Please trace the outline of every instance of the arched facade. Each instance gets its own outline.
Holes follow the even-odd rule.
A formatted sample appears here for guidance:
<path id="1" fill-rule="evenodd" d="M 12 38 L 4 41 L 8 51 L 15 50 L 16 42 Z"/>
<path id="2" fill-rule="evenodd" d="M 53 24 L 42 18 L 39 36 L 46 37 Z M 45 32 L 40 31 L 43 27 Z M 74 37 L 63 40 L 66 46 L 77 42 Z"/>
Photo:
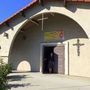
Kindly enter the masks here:
<path id="1" fill-rule="evenodd" d="M 64 33 L 66 32 L 65 38 L 63 42 L 64 45 L 65 43 L 65 74 L 85 76 L 89 76 L 90 74 L 88 73 L 89 67 L 88 67 L 83 71 L 79 72 L 78 69 L 77 70 L 79 64 L 82 62 L 86 65 L 90 64 L 89 63 L 88 58 L 89 60 L 89 55 L 87 55 L 86 57 L 86 53 L 81 53 L 83 54 L 81 56 L 78 56 L 77 53 L 77 47 L 73 46 L 77 41 L 78 37 L 80 40 L 80 42 L 85 43 L 83 44 L 87 46 L 84 49 L 83 46 L 79 48 L 83 50 L 79 52 L 84 52 L 84 50 L 89 49 L 89 43 L 90 45 L 89 36 L 90 36 L 89 27 L 90 27 L 88 23 L 90 22 L 90 21 L 86 15 L 83 13 L 89 12 L 86 14 L 90 15 L 90 9 L 87 10 L 83 8 L 84 9 L 78 8 L 77 4 L 75 7 L 78 9 L 74 12 L 73 12 L 66 8 L 62 6 L 62 2 L 61 4 L 58 4 L 58 2 L 53 3 L 49 3 L 47 4 L 43 7 L 37 5 L 37 6 L 32 9 L 28 10 L 26 13 L 26 18 L 19 16 L 16 17 L 16 19 L 11 21 L 11 25 L 13 26 L 13 31 L 12 29 L 5 26 L 1 28 L 1 33 L 0 37 L 2 49 L 0 51 L 1 51 L 1 55 L 4 60 L 4 61 L 8 62 L 9 59 L 10 61 L 10 56 L 12 53 L 13 45 L 15 44 L 15 40 L 19 40 L 17 39 L 20 35 L 21 29 L 22 29 L 28 26 L 28 22 L 29 23 L 33 24 L 31 26 L 32 29 L 40 28 L 38 29 L 41 30 L 41 21 L 39 26 L 34 23 L 31 22 L 30 19 L 34 19 L 41 18 L 41 14 L 43 13 L 47 16 L 55 21 L 55 19 L 58 20 L 57 18 L 58 16 L 59 20 L 61 19 L 63 26 L 61 23 L 60 26 L 60 27 L 59 26 L 58 22 L 60 23 L 60 22 L 61 21 L 56 21 L 56 26 L 53 26 L 55 23 L 52 23 L 51 28 L 50 28 L 50 23 L 48 21 L 49 19 L 45 21 L 44 25 L 48 26 L 46 25 L 48 24 L 49 26 L 48 30 L 44 29 L 49 32 L 49 28 L 52 29 L 57 29 L 54 31 L 56 31 L 60 28 L 60 30 L 63 29 L 64 29 Z M 40 43 L 43 42 L 43 44 L 39 46 L 39 52 L 40 50 L 39 57 L 40 58 L 39 62 L 41 62 L 42 57 L 40 57 L 42 50 L 41 51 L 42 45 L 45 45 L 44 41 L 42 39 Z M 38 67 L 38 68 L 31 71 L 40 71 L 40 67 L 39 66 L 41 65 L 42 68 L 42 64 L 41 63 L 37 63 L 39 64 L 36 67 Z M 9 34 L 9 39 L 8 39 L 5 37 L 3 37 L 3 33 L 6 32 Z M 85 55 L 85 60 L 87 60 L 86 64 L 83 59 L 83 55 Z M 66 27 L 70 27 L 72 30 L 69 31 L 69 29 L 65 28 Z M 79 60 L 77 61 L 72 61 L 72 59 Z M 51 42 L 51 43 L 56 44 L 56 42 Z M 70 60 L 70 65 L 68 65 L 68 63 Z M 28 58 L 27 56 L 25 57 L 21 57 L 24 58 Z M 81 69 L 83 66 L 83 65 L 81 65 Z M 32 33 L 35 35 L 35 32 Z M 31 64 L 31 68 L 32 70 L 32 65 Z M 66 22 L 63 21 L 65 19 Z M 64 23 L 65 23 L 65 27 L 64 27 Z M 90 52 L 88 51 L 86 52 L 88 53 Z M 76 65 L 77 67 L 76 69 L 75 67 Z M 73 9 L 73 7 L 70 8 Z M 35 25 L 36 27 L 36 28 L 34 27 Z M 77 30 L 77 31 L 74 30 L 78 29 Z M 50 42 L 48 43 L 49 45 L 50 43 Z M 84 71 L 88 70 L 87 71 L 87 72 Z M 38 31 L 37 33 L 39 33 Z M 76 33 L 76 37 L 75 35 Z M 33 66 L 34 68 L 35 66 Z M 26 36 L 27 38 L 27 35 Z M 71 50 L 68 50 L 69 49 Z M 70 53 L 67 53 L 68 52 Z"/>

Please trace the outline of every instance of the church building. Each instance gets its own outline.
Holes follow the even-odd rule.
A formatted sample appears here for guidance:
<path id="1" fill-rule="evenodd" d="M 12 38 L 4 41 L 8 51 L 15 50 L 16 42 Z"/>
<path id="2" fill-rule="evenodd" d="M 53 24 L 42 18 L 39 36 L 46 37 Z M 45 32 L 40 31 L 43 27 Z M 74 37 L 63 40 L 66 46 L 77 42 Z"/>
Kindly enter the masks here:
<path id="1" fill-rule="evenodd" d="M 53 74 L 57 74 L 70 75 L 77 76 L 90 77 L 90 0 L 32 0 L 31 2 L 20 10 L 19 10 L 11 16 L 4 21 L 0 23 L 0 56 L 3 60 L 5 62 L 11 64 L 13 70 L 15 70 L 19 72 L 28 72 L 26 71 L 35 72 L 39 72 L 43 74 L 48 73 L 46 74 L 50 73 L 49 70 L 49 66 L 50 56 L 53 55 L 53 57 L 52 58 L 54 62 L 52 68 L 53 68 L 52 73 Z"/>

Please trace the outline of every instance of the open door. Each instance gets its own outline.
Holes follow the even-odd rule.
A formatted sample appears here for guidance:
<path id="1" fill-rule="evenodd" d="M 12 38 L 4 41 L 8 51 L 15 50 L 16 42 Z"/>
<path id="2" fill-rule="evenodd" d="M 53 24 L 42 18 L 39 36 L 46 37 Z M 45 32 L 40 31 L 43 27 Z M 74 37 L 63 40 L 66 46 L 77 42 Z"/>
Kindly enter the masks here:
<path id="1" fill-rule="evenodd" d="M 65 55 L 65 47 L 62 43 L 61 45 L 55 47 L 54 49 L 54 53 L 58 55 L 58 73 L 61 74 L 65 74 L 65 57 L 64 59 Z"/>

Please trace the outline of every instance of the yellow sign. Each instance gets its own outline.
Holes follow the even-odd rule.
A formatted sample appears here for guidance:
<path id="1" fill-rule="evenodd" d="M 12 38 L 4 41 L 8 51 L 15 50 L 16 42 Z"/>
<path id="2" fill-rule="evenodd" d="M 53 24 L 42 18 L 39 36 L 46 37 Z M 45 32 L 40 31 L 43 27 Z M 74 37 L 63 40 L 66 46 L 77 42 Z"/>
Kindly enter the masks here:
<path id="1" fill-rule="evenodd" d="M 58 40 L 63 40 L 64 38 L 64 32 L 62 31 L 52 31 L 50 32 L 45 32 L 44 35 L 44 40 L 46 41 L 50 41 L 55 40 L 53 41 Z"/>

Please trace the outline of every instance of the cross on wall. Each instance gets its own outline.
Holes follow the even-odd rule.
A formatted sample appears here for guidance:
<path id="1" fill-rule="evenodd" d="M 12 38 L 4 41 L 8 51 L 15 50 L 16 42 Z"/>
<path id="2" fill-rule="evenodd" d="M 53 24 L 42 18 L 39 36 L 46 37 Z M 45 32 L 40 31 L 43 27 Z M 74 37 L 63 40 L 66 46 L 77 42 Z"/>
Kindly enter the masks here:
<path id="1" fill-rule="evenodd" d="M 77 38 L 77 43 L 72 45 L 77 47 L 77 55 L 80 56 L 80 46 L 81 46 L 85 45 L 79 42 L 81 41 L 78 39 Z"/>
<path id="2" fill-rule="evenodd" d="M 48 19 L 48 17 L 44 17 L 44 14 L 42 12 L 42 18 L 37 20 L 42 22 L 42 32 L 44 28 L 44 20 Z"/>

